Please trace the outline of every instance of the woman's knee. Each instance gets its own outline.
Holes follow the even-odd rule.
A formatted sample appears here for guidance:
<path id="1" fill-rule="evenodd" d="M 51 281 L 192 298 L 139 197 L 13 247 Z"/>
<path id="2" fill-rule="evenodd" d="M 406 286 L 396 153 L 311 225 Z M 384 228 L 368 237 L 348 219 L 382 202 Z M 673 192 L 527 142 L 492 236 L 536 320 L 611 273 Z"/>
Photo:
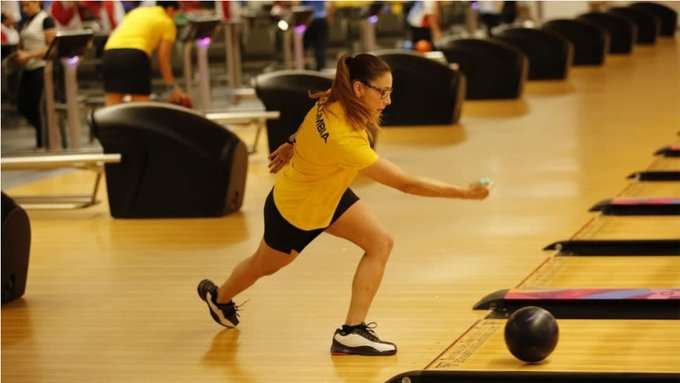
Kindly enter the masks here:
<path id="1" fill-rule="evenodd" d="M 292 262 L 295 257 L 294 253 L 291 254 L 275 253 L 259 250 L 254 259 L 255 268 L 260 276 L 266 276 L 274 274 Z"/>
<path id="2" fill-rule="evenodd" d="M 386 249 L 388 254 L 391 253 L 392 249 L 393 249 L 395 240 L 392 234 L 390 233 L 385 233 L 384 236 L 383 240 L 385 248 Z"/>
<path id="3" fill-rule="evenodd" d="M 373 238 L 369 247 L 368 245 L 366 249 L 367 254 L 372 255 L 385 262 L 386 262 L 390 255 L 394 245 L 394 237 L 389 232 L 383 232 Z"/>

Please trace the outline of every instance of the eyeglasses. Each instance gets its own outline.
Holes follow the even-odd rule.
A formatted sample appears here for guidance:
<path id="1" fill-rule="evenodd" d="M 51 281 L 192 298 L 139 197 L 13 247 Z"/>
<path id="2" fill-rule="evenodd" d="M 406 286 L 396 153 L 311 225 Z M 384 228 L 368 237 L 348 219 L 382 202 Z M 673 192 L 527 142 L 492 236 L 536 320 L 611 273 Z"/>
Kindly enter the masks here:
<path id="1" fill-rule="evenodd" d="M 363 84 L 379 93 L 382 100 L 384 100 L 388 98 L 391 94 L 393 90 L 391 87 L 381 88 L 372 85 L 367 82 L 361 81 Z"/>

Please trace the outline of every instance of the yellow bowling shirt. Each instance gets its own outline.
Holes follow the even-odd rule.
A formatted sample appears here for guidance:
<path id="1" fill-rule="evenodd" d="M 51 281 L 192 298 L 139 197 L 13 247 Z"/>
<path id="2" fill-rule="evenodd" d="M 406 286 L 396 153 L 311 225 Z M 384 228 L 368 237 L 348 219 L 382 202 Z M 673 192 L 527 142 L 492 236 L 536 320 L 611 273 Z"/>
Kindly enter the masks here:
<path id="1" fill-rule="evenodd" d="M 136 8 L 127 14 L 121 23 L 111 34 L 105 46 L 105 50 L 114 49 L 138 49 L 146 52 L 148 56 L 151 56 L 155 48 L 160 44 L 161 40 L 165 40 L 169 42 L 174 42 L 176 37 L 176 28 L 173 20 L 167 15 L 162 7 L 158 6 L 151 6 L 149 7 L 140 7 Z"/>
<path id="2" fill-rule="evenodd" d="M 293 225 L 304 230 L 325 228 L 330 225 L 332 217 L 343 194 L 353 181 L 360 170 L 371 165 L 379 158 L 370 146 L 367 132 L 363 130 L 356 130 L 347 122 L 343 108 L 339 101 L 319 107 L 318 103 L 309 111 L 298 130 L 292 159 L 279 173 L 275 183 L 273 196 L 276 207 L 284 218 Z"/>

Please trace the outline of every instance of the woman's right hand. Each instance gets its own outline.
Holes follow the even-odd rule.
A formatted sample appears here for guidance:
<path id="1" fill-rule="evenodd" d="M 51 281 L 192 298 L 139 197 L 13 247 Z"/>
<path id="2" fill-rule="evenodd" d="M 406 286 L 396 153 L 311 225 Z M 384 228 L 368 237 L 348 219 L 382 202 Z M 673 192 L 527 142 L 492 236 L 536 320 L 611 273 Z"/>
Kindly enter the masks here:
<path id="1" fill-rule="evenodd" d="M 481 200 L 487 198 L 489 194 L 490 190 L 490 184 L 484 184 L 480 182 L 476 182 L 471 184 L 470 184 L 468 188 L 465 192 L 465 199 L 474 199 Z"/>

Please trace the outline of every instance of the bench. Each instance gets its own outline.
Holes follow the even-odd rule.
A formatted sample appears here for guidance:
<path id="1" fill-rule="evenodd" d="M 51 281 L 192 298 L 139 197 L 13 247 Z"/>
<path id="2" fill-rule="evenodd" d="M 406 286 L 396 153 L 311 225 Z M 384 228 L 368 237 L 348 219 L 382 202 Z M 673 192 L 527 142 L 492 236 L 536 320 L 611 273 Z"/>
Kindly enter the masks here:
<path id="1" fill-rule="evenodd" d="M 94 171 L 96 175 L 93 189 L 90 194 L 76 195 L 51 195 L 43 196 L 33 195 L 12 197 L 23 207 L 31 209 L 75 209 L 88 207 L 98 203 L 96 197 L 105 163 L 120 163 L 122 159 L 120 154 L 84 153 L 82 154 L 57 154 L 22 156 L 8 156 L 0 158 L 2 171 L 21 171 L 32 170 L 43 171 L 64 168 L 71 168 Z"/>
<path id="2" fill-rule="evenodd" d="M 251 146 L 248 150 L 249 155 L 250 154 L 256 153 L 262 129 L 266 120 L 270 120 L 279 119 L 280 115 L 280 111 L 240 111 L 238 112 L 222 112 L 206 113 L 205 117 L 210 120 L 223 124 L 242 125 L 254 125 L 257 127 L 254 140 Z"/>

